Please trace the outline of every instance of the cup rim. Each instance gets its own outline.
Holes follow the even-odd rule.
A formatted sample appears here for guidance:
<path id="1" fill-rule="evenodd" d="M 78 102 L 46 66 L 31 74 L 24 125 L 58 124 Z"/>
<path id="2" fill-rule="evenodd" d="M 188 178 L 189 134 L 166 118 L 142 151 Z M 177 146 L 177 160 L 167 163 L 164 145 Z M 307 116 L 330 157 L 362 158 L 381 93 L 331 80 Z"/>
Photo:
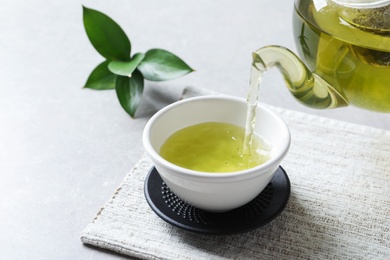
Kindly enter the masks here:
<path id="1" fill-rule="evenodd" d="M 157 161 L 166 167 L 172 169 L 171 173 L 181 172 L 179 174 L 184 174 L 188 177 L 199 178 L 207 178 L 208 180 L 216 180 L 247 177 L 249 178 L 257 176 L 262 173 L 266 173 L 270 169 L 276 166 L 275 163 L 280 161 L 287 155 L 291 141 L 291 136 L 290 131 L 285 121 L 281 117 L 280 115 L 261 104 L 256 105 L 271 115 L 279 124 L 284 130 L 282 131 L 284 134 L 280 136 L 286 139 L 283 144 L 278 153 L 262 164 L 248 169 L 238 171 L 222 173 L 204 172 L 188 169 L 174 164 L 161 157 L 159 153 L 153 148 L 149 138 L 150 131 L 155 121 L 163 114 L 168 112 L 172 109 L 190 102 L 194 102 L 200 100 L 230 100 L 236 102 L 246 102 L 244 98 L 230 96 L 216 95 L 214 96 L 205 96 L 193 97 L 186 99 L 180 100 L 168 105 L 157 112 L 152 116 L 146 124 L 143 133 L 142 138 L 144 149 L 151 158 L 153 162 Z M 257 172 L 260 174 L 247 174 Z"/>

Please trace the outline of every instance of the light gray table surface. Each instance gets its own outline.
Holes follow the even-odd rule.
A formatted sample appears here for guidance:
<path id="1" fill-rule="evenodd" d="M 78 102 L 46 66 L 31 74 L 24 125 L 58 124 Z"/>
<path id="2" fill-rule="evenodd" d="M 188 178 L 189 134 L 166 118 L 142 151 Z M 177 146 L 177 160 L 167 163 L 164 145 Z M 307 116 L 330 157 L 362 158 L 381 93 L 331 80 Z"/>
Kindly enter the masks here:
<path id="1" fill-rule="evenodd" d="M 86 1 L 0 0 L 0 259 L 118 259 L 122 256 L 84 246 L 80 241 L 81 232 L 92 220 L 98 211 L 113 194 L 125 176 L 140 158 L 143 152 L 141 137 L 144 126 L 150 116 L 161 107 L 178 99 L 185 86 L 201 87 L 231 95 L 246 97 L 248 87 L 251 52 L 264 45 L 279 44 L 295 50 L 291 27 L 292 1 L 279 0 L 267 1 L 250 0 L 242 1 L 206 0 L 188 1 L 171 0 L 167 1 L 104 0 Z M 132 42 L 133 52 L 144 52 L 151 48 L 161 48 L 171 51 L 184 60 L 197 71 L 180 79 L 159 83 L 147 82 L 141 106 L 135 119 L 131 119 L 120 107 L 114 91 L 95 91 L 82 88 L 90 72 L 103 58 L 94 50 L 85 33 L 82 21 L 82 5 L 102 11 L 118 22 L 126 32 Z M 390 130 L 390 115 L 360 110 L 352 107 L 325 111 L 311 110 L 297 103 L 288 92 L 278 71 L 271 71 L 266 74 L 261 92 L 261 101 L 276 106 L 384 129 Z"/>

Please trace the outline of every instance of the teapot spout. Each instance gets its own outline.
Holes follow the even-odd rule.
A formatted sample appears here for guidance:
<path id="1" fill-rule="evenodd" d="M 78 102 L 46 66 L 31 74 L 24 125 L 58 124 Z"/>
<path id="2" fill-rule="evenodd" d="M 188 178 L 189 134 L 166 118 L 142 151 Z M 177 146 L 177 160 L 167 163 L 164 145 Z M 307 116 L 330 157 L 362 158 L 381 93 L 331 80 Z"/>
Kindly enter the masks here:
<path id="1" fill-rule="evenodd" d="M 252 68 L 261 71 L 265 71 L 271 68 L 275 67 L 279 69 L 283 76 L 287 86 L 292 95 L 301 103 L 309 107 L 317 109 L 327 109 L 339 107 L 348 106 L 348 103 L 341 93 L 340 93 L 327 82 L 316 74 L 311 72 L 303 62 L 291 51 L 285 47 L 272 45 L 263 47 L 253 53 L 253 59 Z"/>

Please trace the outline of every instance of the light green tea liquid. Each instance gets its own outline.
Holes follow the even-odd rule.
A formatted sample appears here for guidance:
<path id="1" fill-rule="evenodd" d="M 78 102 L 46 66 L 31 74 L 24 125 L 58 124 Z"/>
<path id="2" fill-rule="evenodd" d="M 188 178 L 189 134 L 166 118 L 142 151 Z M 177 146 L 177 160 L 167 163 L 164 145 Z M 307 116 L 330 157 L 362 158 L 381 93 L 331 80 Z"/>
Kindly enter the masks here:
<path id="1" fill-rule="evenodd" d="M 309 69 L 331 84 L 351 105 L 375 111 L 389 113 L 390 108 L 390 6 L 379 8 L 373 13 L 368 9 L 357 9 L 353 12 L 343 8 L 334 6 L 330 4 L 321 8 L 320 1 L 300 0 L 297 5 L 293 17 L 293 25 L 295 38 L 300 55 L 304 58 Z M 306 105 L 309 101 L 303 101 Z"/>
<path id="2" fill-rule="evenodd" d="M 162 146 L 160 150 L 160 155 L 169 162 L 182 167 L 197 171 L 218 173 L 239 171 L 254 167 L 263 163 L 269 159 L 270 147 L 263 139 L 256 135 L 253 135 L 250 151 L 243 154 L 245 134 L 245 128 L 227 123 L 211 122 L 207 122 L 180 129 L 169 137 Z"/>

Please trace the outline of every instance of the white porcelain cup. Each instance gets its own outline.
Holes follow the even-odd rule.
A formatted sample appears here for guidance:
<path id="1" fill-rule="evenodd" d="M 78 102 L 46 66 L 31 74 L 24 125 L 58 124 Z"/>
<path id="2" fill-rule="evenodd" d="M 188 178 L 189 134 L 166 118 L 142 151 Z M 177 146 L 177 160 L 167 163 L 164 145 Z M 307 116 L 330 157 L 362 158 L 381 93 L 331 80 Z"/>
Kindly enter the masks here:
<path id="1" fill-rule="evenodd" d="M 213 212 L 225 212 L 244 205 L 260 194 L 270 181 L 288 151 L 290 143 L 290 133 L 288 127 L 282 118 L 276 113 L 261 105 L 256 107 L 256 125 L 254 131 L 268 142 L 272 148 L 269 160 L 261 165 L 241 171 L 219 174 L 195 171 L 172 164 L 159 155 L 160 148 L 168 137 L 178 130 L 189 126 L 205 122 L 224 122 L 234 124 L 245 128 L 247 104 L 245 99 L 226 96 L 204 96 L 178 101 L 162 109 L 151 118 L 146 125 L 143 134 L 143 143 L 146 151 L 163 180 L 172 191 L 185 202 L 200 209 Z"/>

